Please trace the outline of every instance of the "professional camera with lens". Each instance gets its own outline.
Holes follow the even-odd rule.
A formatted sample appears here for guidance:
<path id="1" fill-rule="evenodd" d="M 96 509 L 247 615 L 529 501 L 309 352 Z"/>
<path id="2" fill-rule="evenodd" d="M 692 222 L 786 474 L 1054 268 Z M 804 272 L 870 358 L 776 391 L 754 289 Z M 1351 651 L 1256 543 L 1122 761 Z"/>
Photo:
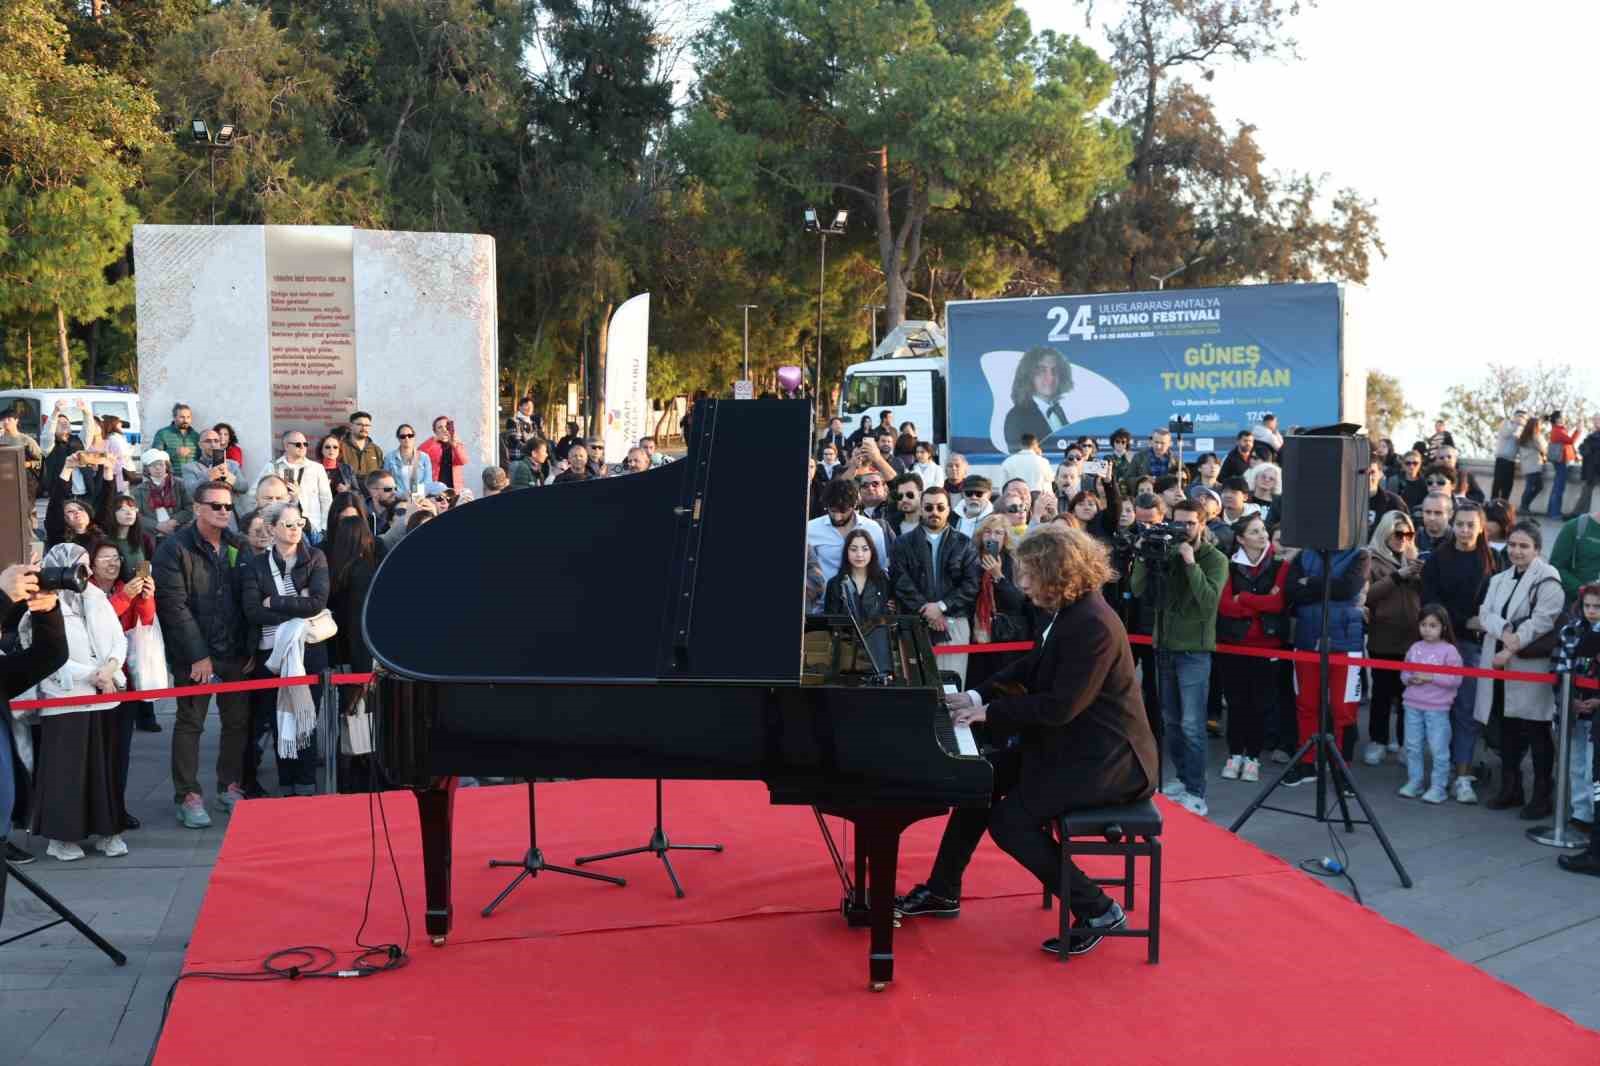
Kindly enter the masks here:
<path id="1" fill-rule="evenodd" d="M 40 592 L 74 591 L 81 593 L 86 589 L 90 576 L 89 567 L 81 563 L 76 565 L 43 567 L 38 572 L 38 588 Z"/>
<path id="2" fill-rule="evenodd" d="M 1138 523 L 1126 530 L 1119 531 L 1113 539 L 1113 566 L 1124 571 L 1136 561 L 1143 561 L 1151 568 L 1163 566 L 1175 552 L 1177 546 L 1185 540 L 1189 532 L 1186 526 L 1172 522 Z"/>

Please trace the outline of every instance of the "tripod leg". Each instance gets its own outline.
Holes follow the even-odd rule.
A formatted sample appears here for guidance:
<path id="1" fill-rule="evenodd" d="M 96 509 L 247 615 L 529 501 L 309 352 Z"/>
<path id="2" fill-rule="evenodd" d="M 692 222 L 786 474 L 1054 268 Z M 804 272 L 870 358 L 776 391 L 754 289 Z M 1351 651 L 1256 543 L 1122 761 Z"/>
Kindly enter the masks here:
<path id="1" fill-rule="evenodd" d="M 490 917 L 500 904 L 526 879 L 531 876 L 533 872 L 531 868 L 525 866 L 518 874 L 481 912 L 483 917 Z M 501 865 L 512 865 L 507 862 Z"/>
<path id="2" fill-rule="evenodd" d="M 539 867 L 540 871 L 545 872 L 556 873 L 605 882 L 621 886 L 626 884 L 625 879 L 613 876 L 541 863 Z"/>
<path id="3" fill-rule="evenodd" d="M 1353 780 L 1349 778 L 1348 768 L 1344 763 L 1341 755 L 1335 750 L 1332 755 L 1350 783 L 1350 787 L 1361 809 L 1387 855 L 1403 886 L 1409 889 L 1413 887 L 1413 883 L 1374 812 Z"/>
<path id="4" fill-rule="evenodd" d="M 576 865 L 581 866 L 589 863 L 650 852 L 655 849 L 648 845 L 593 855 L 577 857 L 574 861 Z"/>
<path id="5" fill-rule="evenodd" d="M 1280 787 L 1289 772 L 1299 765 L 1303 757 L 1317 741 L 1314 736 L 1301 745 L 1291 757 L 1289 761 L 1273 780 L 1269 782 L 1236 818 L 1229 828 L 1229 832 L 1236 833 L 1266 801 L 1273 791 Z"/>
<path id="6" fill-rule="evenodd" d="M 61 920 L 70 925 L 99 949 L 118 966 L 126 965 L 126 956 L 83 921 L 74 913 L 41 886 L 9 862 L 4 862 L 5 869 L 19 883 L 59 916 Z"/>
<path id="7" fill-rule="evenodd" d="M 661 849 L 655 853 L 662 862 L 672 884 L 677 899 L 685 898 L 685 893 L 677 876 L 666 849 Z"/>
<path id="8" fill-rule="evenodd" d="M 1333 745 L 1330 737 L 1329 743 L 1331 754 L 1328 760 L 1335 796 L 1337 800 L 1346 832 L 1353 833 L 1355 827 L 1350 812 L 1348 800 L 1345 794 L 1346 787 L 1353 791 L 1354 784 L 1350 777 L 1348 766 L 1343 760 L 1342 756 Z"/>

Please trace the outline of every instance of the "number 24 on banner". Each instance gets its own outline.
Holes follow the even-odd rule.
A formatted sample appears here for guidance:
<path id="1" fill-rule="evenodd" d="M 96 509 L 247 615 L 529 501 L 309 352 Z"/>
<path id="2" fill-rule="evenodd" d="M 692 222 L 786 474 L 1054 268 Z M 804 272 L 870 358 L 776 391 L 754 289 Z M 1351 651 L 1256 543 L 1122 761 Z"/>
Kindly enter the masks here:
<path id="1" fill-rule="evenodd" d="M 1095 327 L 1092 319 L 1093 309 L 1091 304 L 1082 304 L 1077 307 L 1075 315 L 1066 306 L 1056 306 L 1049 309 L 1045 316 L 1055 324 L 1045 339 L 1054 342 L 1067 342 L 1075 335 L 1089 341 L 1095 337 Z"/>

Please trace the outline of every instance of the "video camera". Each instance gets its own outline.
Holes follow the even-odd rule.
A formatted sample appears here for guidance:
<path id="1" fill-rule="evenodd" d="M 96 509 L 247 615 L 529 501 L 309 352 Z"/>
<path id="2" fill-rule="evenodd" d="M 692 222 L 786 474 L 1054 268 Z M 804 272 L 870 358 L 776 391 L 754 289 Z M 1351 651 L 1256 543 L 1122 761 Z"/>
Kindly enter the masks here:
<path id="1" fill-rule="evenodd" d="M 1113 540 L 1114 565 L 1124 570 L 1135 561 L 1143 561 L 1151 568 L 1164 566 L 1174 553 L 1178 545 L 1187 539 L 1190 530 L 1182 524 L 1171 522 L 1138 523 L 1126 530 L 1118 531 Z"/>

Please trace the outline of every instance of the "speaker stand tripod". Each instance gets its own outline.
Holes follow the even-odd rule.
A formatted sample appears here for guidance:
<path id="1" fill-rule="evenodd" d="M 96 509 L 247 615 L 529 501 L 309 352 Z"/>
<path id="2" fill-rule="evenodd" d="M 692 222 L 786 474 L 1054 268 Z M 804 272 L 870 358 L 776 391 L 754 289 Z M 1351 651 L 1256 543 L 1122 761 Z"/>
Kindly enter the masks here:
<path id="1" fill-rule="evenodd" d="M 663 827 L 662 779 L 656 778 L 655 783 L 655 822 L 649 841 L 643 846 L 576 858 L 575 863 L 581 866 L 589 863 L 638 854 L 651 853 L 661 860 L 672 884 L 677 898 L 685 898 L 685 893 L 678 879 L 668 854 L 672 850 L 723 852 L 723 844 L 677 844 L 670 841 Z"/>
<path id="2" fill-rule="evenodd" d="M 35 881 L 9 861 L 0 861 L 0 914 L 3 914 L 4 896 L 7 877 L 12 877 L 58 916 L 55 920 L 14 935 L 0 941 L 0 947 L 62 924 L 70 925 L 92 943 L 118 966 L 126 965 L 126 956 Z"/>
<path id="3" fill-rule="evenodd" d="M 517 875 L 481 912 L 484 917 L 489 917 L 504 900 L 526 879 L 538 876 L 541 872 L 561 874 L 611 883 L 623 887 L 627 882 L 621 878 L 547 864 L 537 843 L 535 791 L 535 783 L 531 779 L 526 783 L 528 802 L 529 826 L 529 848 L 521 860 L 505 860 L 491 859 L 487 865 L 491 868 L 513 867 L 521 869 Z"/>
<path id="4" fill-rule="evenodd" d="M 1339 739 L 1334 735 L 1331 706 L 1328 627 L 1330 614 L 1331 580 L 1331 552 L 1321 549 L 1321 634 L 1318 644 L 1319 719 L 1317 732 L 1302 744 L 1276 778 L 1266 785 L 1228 828 L 1235 835 L 1257 810 L 1266 809 L 1327 824 L 1335 820 L 1327 804 L 1328 788 L 1332 786 L 1346 833 L 1353 832 L 1355 824 L 1365 824 L 1372 828 L 1404 887 L 1411 888 L 1413 883 L 1374 812 L 1358 788 L 1339 749 Z M 1316 772 L 1316 797 L 1314 813 L 1266 805 L 1266 801 L 1308 752 L 1314 751 Z M 1345 794 L 1347 788 L 1366 817 L 1353 820 Z"/>

